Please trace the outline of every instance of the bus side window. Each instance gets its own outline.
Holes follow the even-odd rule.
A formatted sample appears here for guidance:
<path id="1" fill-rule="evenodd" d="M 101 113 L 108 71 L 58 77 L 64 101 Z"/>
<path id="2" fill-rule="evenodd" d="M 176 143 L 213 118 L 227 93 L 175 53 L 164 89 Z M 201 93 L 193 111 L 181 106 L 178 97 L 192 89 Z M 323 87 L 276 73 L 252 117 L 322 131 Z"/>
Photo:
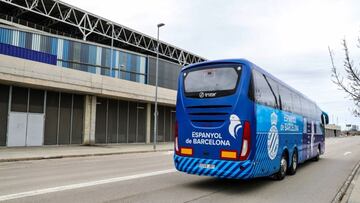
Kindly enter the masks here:
<path id="1" fill-rule="evenodd" d="M 287 88 L 281 85 L 279 85 L 279 90 L 281 98 L 282 106 L 282 110 L 290 112 L 293 112 L 293 100 L 291 91 Z"/>
<path id="2" fill-rule="evenodd" d="M 248 96 L 250 100 L 255 101 L 254 88 L 254 80 L 252 75 L 250 78 L 250 82 L 248 92 Z"/>
<path id="3" fill-rule="evenodd" d="M 313 111 L 312 110 L 313 114 L 313 118 L 317 120 L 318 120 L 320 113 L 318 116 L 318 112 L 317 109 L 318 109 L 316 104 L 314 103 L 312 103 Z"/>
<path id="4" fill-rule="evenodd" d="M 277 83 L 273 80 L 269 78 L 266 78 L 267 81 L 269 86 L 270 86 L 272 92 L 275 98 L 276 106 L 276 108 L 280 108 L 280 98 L 278 98 L 279 94 L 279 88 Z"/>
<path id="5" fill-rule="evenodd" d="M 258 103 L 275 108 L 277 103 L 272 91 L 268 84 L 268 83 L 265 78 L 264 75 L 254 70 L 253 69 L 254 87 L 254 91 L 255 101 Z"/>
<path id="6" fill-rule="evenodd" d="M 282 105 L 282 101 L 281 96 L 282 95 L 278 94 L 279 98 L 279 109 L 282 110 L 283 109 Z"/>
<path id="7" fill-rule="evenodd" d="M 303 115 L 308 118 L 310 117 L 309 114 L 309 105 L 307 100 L 302 97 L 301 99 L 301 103 L 302 107 L 301 105 L 302 113 Z"/>
<path id="8" fill-rule="evenodd" d="M 301 108 L 300 97 L 297 95 L 299 94 L 293 93 L 292 98 L 293 98 L 293 102 L 294 112 L 300 114 L 301 114 Z"/>

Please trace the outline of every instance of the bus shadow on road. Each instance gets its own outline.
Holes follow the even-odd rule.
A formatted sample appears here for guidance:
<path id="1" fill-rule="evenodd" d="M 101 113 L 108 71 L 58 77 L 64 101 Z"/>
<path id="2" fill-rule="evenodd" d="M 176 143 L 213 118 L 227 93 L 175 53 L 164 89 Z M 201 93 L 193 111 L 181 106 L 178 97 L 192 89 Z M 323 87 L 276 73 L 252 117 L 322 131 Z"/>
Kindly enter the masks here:
<path id="1" fill-rule="evenodd" d="M 205 177 L 204 179 L 197 181 L 192 182 L 187 184 L 186 186 L 192 188 L 196 190 L 201 190 L 230 193 L 247 193 L 258 190 L 262 187 L 264 187 L 270 184 L 275 181 L 272 178 L 268 177 L 251 179 L 249 180 L 227 179 L 224 179 L 209 177 Z"/>
<path id="2" fill-rule="evenodd" d="M 310 160 L 303 163 L 299 165 L 298 172 L 293 176 L 288 176 L 282 181 L 275 180 L 274 178 L 268 177 L 264 177 L 251 179 L 247 180 L 231 179 L 223 179 L 212 177 L 198 177 L 202 179 L 197 181 L 193 181 L 186 184 L 186 186 L 191 188 L 195 190 L 202 190 L 214 192 L 221 192 L 229 194 L 242 194 L 256 192 L 260 190 L 265 187 L 267 187 L 273 184 L 285 184 L 293 178 L 297 178 L 298 174 L 300 179 L 302 177 L 298 173 L 302 174 L 308 169 L 315 166 L 316 164 L 320 164 L 328 161 L 328 158 L 323 158 L 316 162 Z"/>

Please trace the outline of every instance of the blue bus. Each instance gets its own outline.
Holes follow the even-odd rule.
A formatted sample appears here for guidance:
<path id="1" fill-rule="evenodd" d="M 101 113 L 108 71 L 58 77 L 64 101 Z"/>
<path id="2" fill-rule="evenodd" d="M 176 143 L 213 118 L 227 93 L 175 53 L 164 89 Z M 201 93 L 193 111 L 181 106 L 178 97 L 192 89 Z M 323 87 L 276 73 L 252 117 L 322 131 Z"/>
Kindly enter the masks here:
<path id="1" fill-rule="evenodd" d="M 177 170 L 185 173 L 223 178 L 240 179 L 246 179 L 269 176 L 282 180 L 287 174 L 291 175 L 295 174 L 299 164 L 311 159 L 318 160 L 325 150 L 325 143 L 324 126 L 328 121 L 327 114 L 321 111 L 315 103 L 299 92 L 249 61 L 244 59 L 229 59 L 203 62 L 186 66 L 181 70 L 178 82 L 174 155 L 174 163 Z"/>

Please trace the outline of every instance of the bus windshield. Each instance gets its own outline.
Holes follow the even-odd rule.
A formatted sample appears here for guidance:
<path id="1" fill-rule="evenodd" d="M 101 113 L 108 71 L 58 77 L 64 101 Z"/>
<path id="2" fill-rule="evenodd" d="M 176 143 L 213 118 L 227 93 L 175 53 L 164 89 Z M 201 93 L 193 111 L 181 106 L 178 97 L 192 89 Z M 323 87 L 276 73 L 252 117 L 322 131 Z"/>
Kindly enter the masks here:
<path id="1" fill-rule="evenodd" d="M 223 96 L 232 94 L 235 92 L 238 81 L 240 75 L 241 67 L 218 67 L 216 68 L 209 68 L 197 70 L 191 70 L 184 73 L 184 88 L 186 96 L 191 97 L 198 97 L 199 93 L 208 93 L 210 92 L 214 94 L 205 94 L 208 95 L 212 95 L 211 97 Z M 200 94 L 200 97 L 204 96 Z"/>

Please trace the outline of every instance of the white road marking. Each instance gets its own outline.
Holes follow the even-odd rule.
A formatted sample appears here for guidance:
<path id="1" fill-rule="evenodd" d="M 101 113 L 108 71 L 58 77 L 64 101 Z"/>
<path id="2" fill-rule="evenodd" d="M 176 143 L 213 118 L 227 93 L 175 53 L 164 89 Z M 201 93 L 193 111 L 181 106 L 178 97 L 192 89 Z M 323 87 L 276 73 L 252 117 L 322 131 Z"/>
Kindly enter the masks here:
<path id="1" fill-rule="evenodd" d="M 166 155 L 169 155 L 175 153 L 172 151 L 168 151 L 163 153 Z"/>
<path id="2" fill-rule="evenodd" d="M 157 171 L 139 174 L 126 176 L 118 177 L 107 179 L 87 182 L 75 184 L 61 186 L 36 190 L 12 194 L 0 196 L 0 201 L 4 201 L 21 198 L 32 196 L 45 194 L 50 193 L 63 191 L 68 190 L 76 189 L 93 186 L 124 181 L 135 179 L 165 174 L 170 173 L 172 173 L 176 171 L 175 169 L 166 169 L 168 170 Z"/>
<path id="3" fill-rule="evenodd" d="M 11 179 L 18 178 L 17 176 L 7 176 L 5 177 L 0 177 L 0 180 L 7 180 Z"/>
<path id="4" fill-rule="evenodd" d="M 350 151 L 346 152 L 345 151 L 344 156 L 346 156 L 352 153 L 353 152 L 348 152 Z"/>

